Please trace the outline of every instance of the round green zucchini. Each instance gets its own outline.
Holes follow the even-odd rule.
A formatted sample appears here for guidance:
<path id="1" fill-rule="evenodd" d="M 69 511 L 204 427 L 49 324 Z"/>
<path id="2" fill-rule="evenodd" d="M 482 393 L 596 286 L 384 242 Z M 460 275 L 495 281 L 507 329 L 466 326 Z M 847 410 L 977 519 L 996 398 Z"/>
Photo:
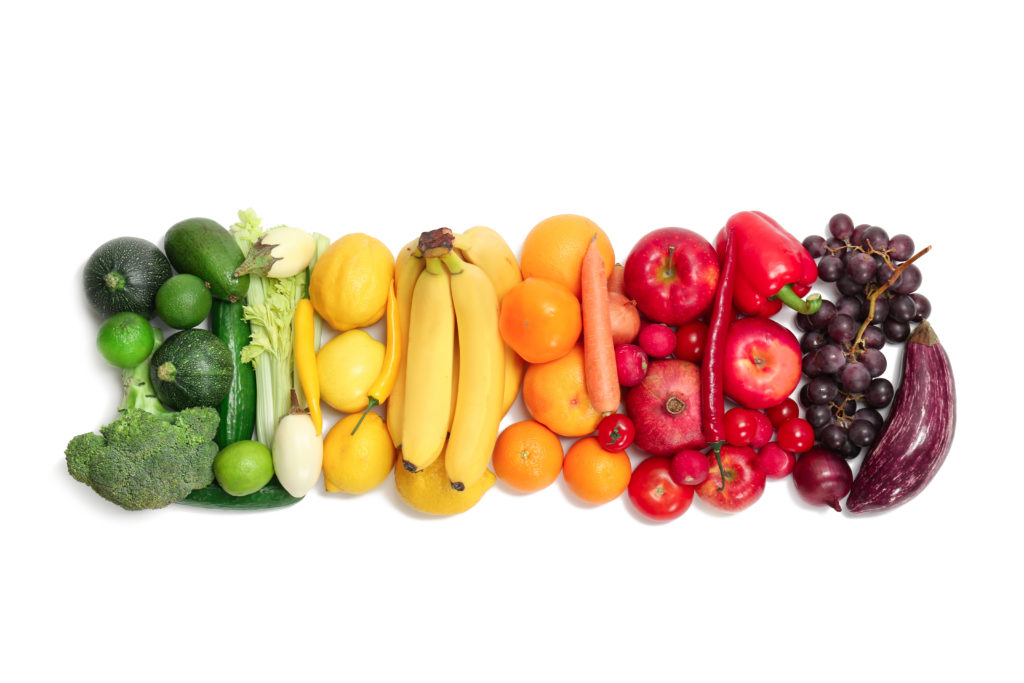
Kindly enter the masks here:
<path id="1" fill-rule="evenodd" d="M 96 249 L 87 261 L 83 271 L 83 282 L 86 296 L 91 306 L 96 312 L 105 317 L 122 312 L 133 312 L 150 319 L 154 318 L 156 293 L 164 282 L 172 276 L 171 264 L 157 246 L 144 239 L 133 237 L 119 237 L 106 242 Z"/>
<path id="2" fill-rule="evenodd" d="M 174 410 L 203 406 L 217 407 L 229 392 L 234 374 L 232 353 L 223 341 L 205 329 L 193 328 L 178 332 L 167 339 L 154 353 L 151 360 L 150 376 L 156 395 L 163 404 Z"/>

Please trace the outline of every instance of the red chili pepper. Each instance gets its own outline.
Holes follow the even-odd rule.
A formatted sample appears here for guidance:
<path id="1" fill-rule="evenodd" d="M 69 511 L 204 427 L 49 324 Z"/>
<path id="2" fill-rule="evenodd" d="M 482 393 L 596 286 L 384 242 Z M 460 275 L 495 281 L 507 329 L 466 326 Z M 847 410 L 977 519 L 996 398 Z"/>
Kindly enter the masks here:
<path id="1" fill-rule="evenodd" d="M 727 232 L 732 232 L 735 243 L 734 250 L 737 269 L 733 303 L 741 313 L 752 316 L 769 317 L 779 311 L 783 303 L 802 313 L 813 314 L 820 305 L 820 296 L 816 295 L 806 301 L 800 298 L 807 294 L 817 278 L 817 270 L 814 260 L 800 242 L 771 218 L 762 212 L 739 212 L 731 217 L 716 238 L 716 247 L 721 255 L 724 251 Z"/>
<path id="2" fill-rule="evenodd" d="M 625 414 L 614 413 L 604 417 L 599 423 L 597 433 L 599 443 L 602 449 L 608 452 L 621 452 L 633 443 L 635 436 L 635 427 L 633 421 Z"/>
<path id="3" fill-rule="evenodd" d="M 703 363 L 701 364 L 702 404 L 702 425 L 705 439 L 713 450 L 721 471 L 720 449 L 725 442 L 723 369 L 725 354 L 725 342 L 733 315 L 732 306 L 736 275 L 735 240 L 732 229 L 728 224 L 723 230 L 725 241 L 717 248 L 722 264 L 705 344 Z M 723 486 L 725 480 L 723 471 Z"/>

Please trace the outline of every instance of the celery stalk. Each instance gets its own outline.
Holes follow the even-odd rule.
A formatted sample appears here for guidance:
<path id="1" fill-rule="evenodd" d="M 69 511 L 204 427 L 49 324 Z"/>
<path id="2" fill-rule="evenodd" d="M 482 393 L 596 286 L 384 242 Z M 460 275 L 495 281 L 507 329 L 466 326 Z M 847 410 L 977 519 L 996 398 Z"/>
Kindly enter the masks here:
<path id="1" fill-rule="evenodd" d="M 257 389 L 257 410 L 256 435 L 258 440 L 269 447 L 278 421 L 290 410 L 294 363 L 293 350 L 293 320 L 296 303 L 306 290 L 307 274 L 303 272 L 288 278 L 267 278 L 251 274 L 246 304 L 243 308 L 243 315 L 251 326 L 251 342 L 241 352 L 241 362 L 252 362 L 255 370 Z M 264 232 L 259 218 L 252 209 L 238 211 L 239 222 L 231 226 L 232 235 L 244 254 L 248 252 L 250 247 Z"/>

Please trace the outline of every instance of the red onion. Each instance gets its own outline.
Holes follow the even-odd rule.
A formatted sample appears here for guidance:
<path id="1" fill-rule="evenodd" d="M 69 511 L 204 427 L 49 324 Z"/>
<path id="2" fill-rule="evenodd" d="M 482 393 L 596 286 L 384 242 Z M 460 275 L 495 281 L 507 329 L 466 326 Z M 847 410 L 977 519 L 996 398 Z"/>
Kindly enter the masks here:
<path id="1" fill-rule="evenodd" d="M 812 505 L 827 505 L 841 512 L 839 501 L 849 493 L 853 480 L 852 470 L 845 460 L 831 451 L 820 448 L 814 448 L 799 457 L 791 473 L 798 493 L 804 501 Z"/>

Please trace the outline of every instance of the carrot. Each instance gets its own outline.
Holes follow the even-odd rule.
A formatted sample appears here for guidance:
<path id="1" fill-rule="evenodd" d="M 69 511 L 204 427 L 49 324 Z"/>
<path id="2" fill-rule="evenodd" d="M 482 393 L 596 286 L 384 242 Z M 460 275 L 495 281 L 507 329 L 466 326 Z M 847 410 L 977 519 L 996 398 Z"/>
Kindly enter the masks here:
<path id="1" fill-rule="evenodd" d="M 581 275 L 583 332 L 584 342 L 584 375 L 587 392 L 594 409 L 604 414 L 617 412 L 620 402 L 620 391 L 617 374 L 608 300 L 609 294 L 604 262 L 598 249 L 595 235 L 588 246 L 582 262 Z"/>
<path id="2" fill-rule="evenodd" d="M 306 298 L 298 301 L 294 312 L 294 353 L 297 372 L 301 385 L 317 435 L 322 433 L 322 416 L 319 403 L 320 395 L 314 338 L 314 313 L 310 300 Z"/>
<path id="3" fill-rule="evenodd" d="M 616 263 L 613 268 L 611 275 L 608 276 L 608 292 L 613 293 L 624 294 L 624 267 L 622 264 Z"/>

